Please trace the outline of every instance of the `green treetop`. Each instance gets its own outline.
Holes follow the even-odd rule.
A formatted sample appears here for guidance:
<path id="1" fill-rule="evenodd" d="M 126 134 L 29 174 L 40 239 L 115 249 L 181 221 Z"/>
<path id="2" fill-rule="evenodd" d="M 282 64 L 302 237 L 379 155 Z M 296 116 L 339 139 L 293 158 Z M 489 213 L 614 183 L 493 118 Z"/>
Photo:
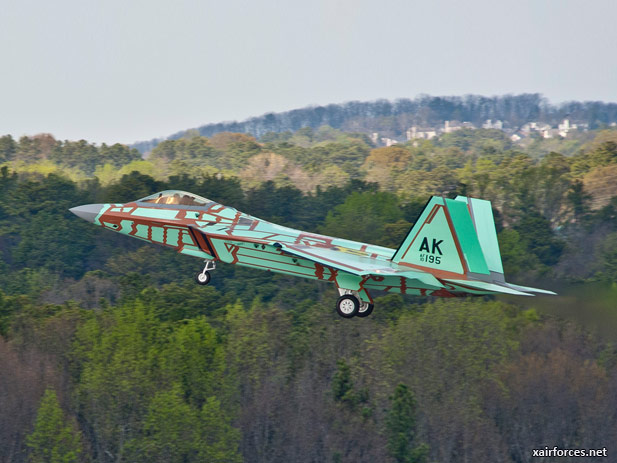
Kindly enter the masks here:
<path id="1" fill-rule="evenodd" d="M 27 438 L 27 445 L 30 450 L 28 461 L 32 463 L 68 463 L 77 462 L 82 451 L 80 438 L 80 434 L 71 423 L 66 420 L 56 395 L 53 389 L 47 389 L 44 394 L 39 407 L 33 432 Z"/>

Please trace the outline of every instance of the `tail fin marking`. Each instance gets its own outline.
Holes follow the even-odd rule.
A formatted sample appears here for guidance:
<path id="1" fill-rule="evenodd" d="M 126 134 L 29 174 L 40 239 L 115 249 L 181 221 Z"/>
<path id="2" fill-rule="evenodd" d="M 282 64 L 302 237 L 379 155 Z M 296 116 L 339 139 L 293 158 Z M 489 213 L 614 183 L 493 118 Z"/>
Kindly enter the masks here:
<path id="1" fill-rule="evenodd" d="M 453 200 L 436 197 L 432 197 L 407 236 L 392 258 L 393 262 L 448 272 L 452 274 L 465 275 L 471 273 L 478 275 L 489 275 L 490 273 L 472 218 L 465 199 Z M 484 209 L 480 206 L 480 216 L 484 214 Z"/>
<path id="2" fill-rule="evenodd" d="M 409 264 L 416 267 L 422 267 L 450 272 L 461 275 L 467 273 L 466 264 L 460 250 L 460 246 L 458 242 L 445 206 L 444 199 L 437 197 L 432 197 L 407 236 L 392 258 L 393 263 Z"/>

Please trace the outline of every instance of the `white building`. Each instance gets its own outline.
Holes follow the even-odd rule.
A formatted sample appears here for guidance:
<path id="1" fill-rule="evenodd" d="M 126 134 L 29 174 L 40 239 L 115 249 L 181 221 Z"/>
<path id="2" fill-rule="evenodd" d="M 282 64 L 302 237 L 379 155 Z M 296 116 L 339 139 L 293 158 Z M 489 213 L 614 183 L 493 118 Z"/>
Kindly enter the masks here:
<path id="1" fill-rule="evenodd" d="M 382 144 L 383 144 L 387 147 L 397 144 L 398 144 L 398 141 L 396 140 L 385 137 L 382 137 L 381 140 Z"/>
<path id="2" fill-rule="evenodd" d="M 571 131 L 574 131 L 578 129 L 578 126 L 575 124 L 570 124 L 570 123 L 569 119 L 564 119 L 561 124 L 558 125 L 558 129 L 559 135 L 565 138 L 566 138 Z"/>
<path id="3" fill-rule="evenodd" d="M 462 128 L 460 124 L 458 122 L 454 121 L 445 121 L 444 123 L 444 127 L 443 132 L 446 133 L 451 133 Z"/>
<path id="4" fill-rule="evenodd" d="M 475 126 L 470 122 L 465 122 L 461 123 L 457 121 L 445 121 L 444 124 L 443 133 L 451 133 L 455 131 L 459 130 L 463 128 L 475 129 Z"/>
<path id="5" fill-rule="evenodd" d="M 487 119 L 483 125 L 482 124 L 482 128 L 487 129 L 494 129 L 503 130 L 503 123 L 501 120 L 497 120 L 493 122 L 491 119 Z"/>
<path id="6" fill-rule="evenodd" d="M 531 132 L 540 131 L 539 127 L 537 122 L 529 122 L 525 124 L 520 128 L 520 132 L 524 134 L 526 136 L 528 136 Z"/>
<path id="7" fill-rule="evenodd" d="M 425 139 L 429 140 L 436 137 L 437 133 L 433 128 L 425 129 L 421 129 L 416 126 L 411 126 L 406 132 L 406 136 L 407 140 L 421 139 Z"/>
<path id="8" fill-rule="evenodd" d="M 543 138 L 548 139 L 553 138 L 556 136 L 560 135 L 559 130 L 557 129 L 551 128 L 550 126 L 546 125 L 547 126 L 543 126 L 540 132 Z"/>

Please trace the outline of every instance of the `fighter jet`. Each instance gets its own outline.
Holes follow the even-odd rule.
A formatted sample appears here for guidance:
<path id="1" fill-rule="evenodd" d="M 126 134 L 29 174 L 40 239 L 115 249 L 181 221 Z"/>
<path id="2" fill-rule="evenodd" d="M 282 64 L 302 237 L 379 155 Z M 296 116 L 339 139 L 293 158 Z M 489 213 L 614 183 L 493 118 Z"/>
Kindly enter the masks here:
<path id="1" fill-rule="evenodd" d="M 170 247 L 181 253 L 206 260 L 203 269 L 196 276 L 197 284 L 209 284 L 217 261 L 334 283 L 340 294 L 335 306 L 339 315 L 346 318 L 369 316 L 374 307 L 371 293 L 381 291 L 421 296 L 453 297 L 495 294 L 528 295 L 532 293 L 556 294 L 550 291 L 505 283 L 504 274 L 490 201 L 461 196 L 451 199 L 433 196 L 397 250 L 298 230 L 268 222 L 194 194 L 177 190 L 167 190 L 124 204 L 89 204 L 69 209 L 76 215 L 101 227 L 146 241 Z"/>

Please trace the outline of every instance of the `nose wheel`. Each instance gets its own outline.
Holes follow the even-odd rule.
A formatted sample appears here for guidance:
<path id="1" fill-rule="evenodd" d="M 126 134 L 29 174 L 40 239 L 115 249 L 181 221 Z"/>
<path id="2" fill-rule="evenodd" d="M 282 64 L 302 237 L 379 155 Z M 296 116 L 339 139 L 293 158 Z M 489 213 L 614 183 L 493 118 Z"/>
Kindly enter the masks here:
<path id="1" fill-rule="evenodd" d="M 196 277 L 196 282 L 201 285 L 206 285 L 210 282 L 211 278 L 211 275 L 209 271 L 204 271 L 202 272 L 197 274 Z"/>
<path id="2" fill-rule="evenodd" d="M 216 267 L 215 262 L 210 260 L 206 260 L 206 263 L 202 272 L 198 273 L 195 278 L 196 282 L 201 285 L 207 285 L 211 281 L 211 277 L 210 270 L 214 270 Z"/>

